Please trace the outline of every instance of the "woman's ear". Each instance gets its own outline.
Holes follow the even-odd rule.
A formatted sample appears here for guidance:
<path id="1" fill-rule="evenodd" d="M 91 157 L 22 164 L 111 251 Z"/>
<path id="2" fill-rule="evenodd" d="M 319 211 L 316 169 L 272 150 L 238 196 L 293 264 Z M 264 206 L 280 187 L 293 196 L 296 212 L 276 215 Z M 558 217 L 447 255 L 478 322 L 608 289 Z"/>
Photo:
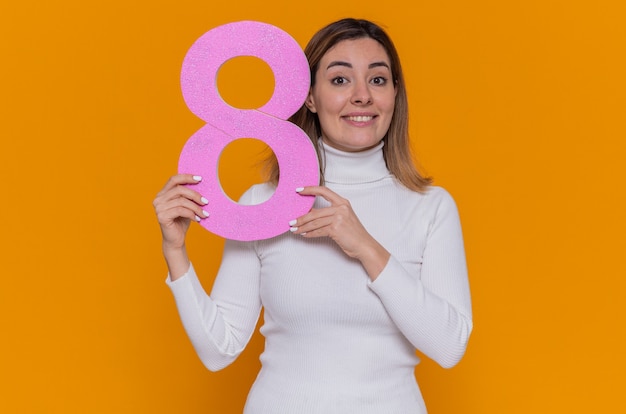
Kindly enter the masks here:
<path id="1" fill-rule="evenodd" d="M 312 95 L 312 91 L 310 91 L 305 101 L 305 104 L 308 109 L 313 113 L 316 113 L 317 111 L 314 99 Z"/>

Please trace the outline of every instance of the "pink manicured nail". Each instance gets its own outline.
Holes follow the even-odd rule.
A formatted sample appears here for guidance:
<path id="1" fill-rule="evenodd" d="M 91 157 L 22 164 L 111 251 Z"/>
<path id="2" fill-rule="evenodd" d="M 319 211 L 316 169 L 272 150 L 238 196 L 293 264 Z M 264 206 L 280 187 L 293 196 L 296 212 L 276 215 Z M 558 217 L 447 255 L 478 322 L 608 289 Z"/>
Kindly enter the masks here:
<path id="1" fill-rule="evenodd" d="M 294 191 L 299 192 L 300 192 L 304 190 L 304 187 L 299 187 Z"/>

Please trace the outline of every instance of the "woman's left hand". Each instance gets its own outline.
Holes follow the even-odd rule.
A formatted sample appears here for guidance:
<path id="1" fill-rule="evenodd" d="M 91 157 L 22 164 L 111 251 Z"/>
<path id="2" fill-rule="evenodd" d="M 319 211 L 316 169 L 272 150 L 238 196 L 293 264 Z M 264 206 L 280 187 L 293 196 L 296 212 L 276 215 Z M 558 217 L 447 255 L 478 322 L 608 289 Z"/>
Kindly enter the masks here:
<path id="1" fill-rule="evenodd" d="M 385 248 L 376 241 L 366 230 L 352 209 L 350 202 L 326 187 L 320 186 L 310 186 L 303 189 L 299 194 L 321 196 L 332 204 L 328 207 L 313 210 L 290 223 L 292 232 L 306 238 L 329 237 L 350 257 L 360 260 L 372 280 L 374 280 L 387 264 L 390 255 Z"/>

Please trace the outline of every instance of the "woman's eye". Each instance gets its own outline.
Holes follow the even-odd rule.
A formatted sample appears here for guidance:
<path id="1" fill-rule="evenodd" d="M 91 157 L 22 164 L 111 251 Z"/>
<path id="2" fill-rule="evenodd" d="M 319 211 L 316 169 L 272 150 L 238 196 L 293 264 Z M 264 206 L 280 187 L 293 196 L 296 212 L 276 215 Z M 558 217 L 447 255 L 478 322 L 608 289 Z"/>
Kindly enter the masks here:
<path id="1" fill-rule="evenodd" d="M 332 83 L 337 85 L 341 85 L 346 83 L 346 78 L 342 77 L 336 77 L 332 79 Z"/>
<path id="2" fill-rule="evenodd" d="M 387 79 L 383 77 L 374 77 L 371 82 L 375 85 L 384 85 L 387 81 Z"/>

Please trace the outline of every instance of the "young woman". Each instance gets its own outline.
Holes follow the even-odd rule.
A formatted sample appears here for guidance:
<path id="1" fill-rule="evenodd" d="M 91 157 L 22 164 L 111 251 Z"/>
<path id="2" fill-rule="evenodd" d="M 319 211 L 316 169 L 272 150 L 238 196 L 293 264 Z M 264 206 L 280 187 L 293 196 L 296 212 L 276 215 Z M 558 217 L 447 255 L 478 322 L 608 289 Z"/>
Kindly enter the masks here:
<path id="1" fill-rule="evenodd" d="M 190 221 L 209 216 L 211 202 L 185 185 L 197 183 L 200 178 L 181 174 L 171 178 L 153 202 L 163 234 L 163 251 L 169 270 L 168 284 L 174 295 L 182 321 L 201 360 L 212 371 L 228 366 L 246 346 L 264 307 L 262 368 L 248 396 L 245 414 L 316 413 L 402 414 L 427 412 L 413 372 L 418 361 L 416 349 L 444 367 L 453 367 L 463 356 L 472 328 L 472 314 L 461 227 L 456 206 L 450 195 L 419 174 L 412 162 L 408 138 L 408 111 L 405 85 L 398 55 L 388 35 L 378 26 L 366 20 L 344 19 L 326 26 L 312 38 L 305 50 L 311 68 L 312 84 L 306 104 L 291 119 L 307 133 L 317 148 L 324 185 L 299 189 L 300 194 L 317 196 L 313 210 L 290 221 L 291 231 L 270 239 L 252 242 L 226 241 L 221 266 L 209 297 L 202 288 L 185 251 L 185 235 Z M 240 203 L 257 204 L 271 197 L 279 173 L 275 161 L 270 161 L 271 177 L 266 184 L 254 186 L 244 194 Z"/>

